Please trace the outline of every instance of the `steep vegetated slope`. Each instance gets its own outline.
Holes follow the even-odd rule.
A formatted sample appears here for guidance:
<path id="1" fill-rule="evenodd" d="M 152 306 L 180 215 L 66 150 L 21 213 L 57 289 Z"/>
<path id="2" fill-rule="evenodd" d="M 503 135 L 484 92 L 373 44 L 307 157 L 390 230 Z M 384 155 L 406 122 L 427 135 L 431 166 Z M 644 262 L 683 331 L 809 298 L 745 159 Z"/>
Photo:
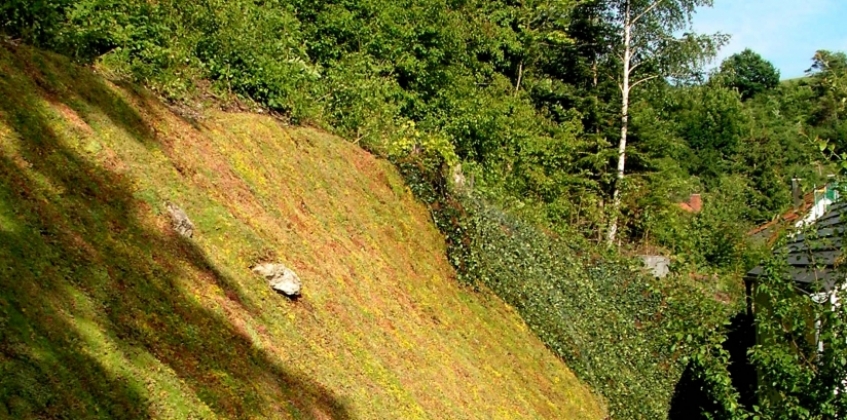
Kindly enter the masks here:
<path id="1" fill-rule="evenodd" d="M 457 182 L 451 189 L 435 153 L 420 153 L 410 159 L 400 159 L 397 163 L 412 189 L 433 210 L 433 219 L 447 238 L 449 260 L 454 263 L 461 280 L 473 285 L 485 287 L 514 307 L 527 323 L 549 348 L 565 360 L 578 376 L 607 399 L 610 418 L 642 420 L 667 418 L 671 420 L 700 418 L 704 411 L 724 419 L 732 408 L 723 403 L 733 392 L 726 381 L 715 381 L 710 373 L 724 379 L 725 368 L 720 367 L 728 355 L 721 330 L 734 311 L 743 310 L 719 298 L 707 285 L 681 275 L 657 279 L 645 273 L 642 262 L 610 253 L 600 254 L 571 237 L 556 235 L 499 207 Z"/>
<path id="2" fill-rule="evenodd" d="M 351 144 L 311 129 L 286 127 L 273 119 L 256 115 L 215 112 L 198 121 L 187 121 L 139 89 L 116 85 L 59 57 L 22 47 L 0 47 L 0 418 L 137 418 L 476 419 L 501 418 L 602 419 L 604 406 L 545 348 L 514 312 L 496 298 L 460 287 L 446 258 L 444 241 L 392 167 Z M 263 261 L 278 261 L 293 267 L 305 281 L 304 298 L 294 303 L 272 292 L 249 268 Z M 166 200 L 183 207 L 197 226 L 195 238 L 188 241 L 171 232 L 166 216 Z"/>

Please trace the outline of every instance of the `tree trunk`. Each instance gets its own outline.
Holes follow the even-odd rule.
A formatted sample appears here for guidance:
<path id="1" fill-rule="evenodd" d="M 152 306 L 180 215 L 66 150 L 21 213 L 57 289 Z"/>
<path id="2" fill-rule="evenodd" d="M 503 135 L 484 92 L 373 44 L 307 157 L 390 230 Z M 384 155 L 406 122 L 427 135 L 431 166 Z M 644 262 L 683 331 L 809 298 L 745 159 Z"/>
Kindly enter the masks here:
<path id="1" fill-rule="evenodd" d="M 619 141 L 617 172 L 614 186 L 612 215 L 607 234 L 607 242 L 609 246 L 613 245 L 617 236 L 621 203 L 621 189 L 625 173 L 626 147 L 627 143 L 629 98 L 630 88 L 631 43 L 631 35 L 632 25 L 629 4 L 627 6 L 624 28 L 624 47 L 622 87 L 621 85 L 622 97 L 621 136 Z"/>
<path id="2" fill-rule="evenodd" d="M 523 77 L 523 73 L 524 69 L 523 60 L 522 60 L 519 65 L 518 74 L 514 95 L 516 97 L 518 96 L 522 81 Z"/>
<path id="3" fill-rule="evenodd" d="M 599 81 L 598 72 L 598 60 L 597 55 L 595 52 L 592 64 L 593 85 L 592 85 L 595 91 L 598 86 Z"/>

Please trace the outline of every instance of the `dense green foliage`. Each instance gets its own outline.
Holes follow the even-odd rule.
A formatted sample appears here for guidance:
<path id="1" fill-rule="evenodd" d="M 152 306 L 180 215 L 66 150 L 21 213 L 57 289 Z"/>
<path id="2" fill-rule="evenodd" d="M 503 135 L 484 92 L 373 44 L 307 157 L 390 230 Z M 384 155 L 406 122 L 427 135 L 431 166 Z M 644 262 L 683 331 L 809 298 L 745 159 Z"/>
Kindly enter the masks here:
<path id="1" fill-rule="evenodd" d="M 7 35 L 73 55 L 79 60 L 102 62 L 111 72 L 140 80 L 174 100 L 197 93 L 199 80 L 210 80 L 217 95 L 246 98 L 297 121 L 318 123 L 381 153 L 391 154 L 400 142 L 409 147 L 410 137 L 402 133 L 414 122 L 417 142 L 439 145 L 446 156 L 455 156 L 473 170 L 478 189 L 515 209 L 530 208 L 539 221 L 559 232 L 577 232 L 588 238 L 598 238 L 608 226 L 620 134 L 620 63 L 621 2 L 598 0 L 575 2 L 569 0 L 513 2 L 424 0 L 312 1 L 295 0 L 253 1 L 204 1 L 7 0 L 0 2 L 0 26 Z M 655 236 L 667 237 L 666 218 L 685 220 L 673 215 L 675 205 L 694 191 L 711 195 L 709 206 L 724 206 L 717 198 L 733 195 L 751 204 L 733 223 L 748 226 L 768 220 L 787 205 L 787 188 L 793 176 L 815 182 L 809 163 L 816 156 L 813 142 L 800 136 L 842 139 L 846 133 L 832 98 L 827 98 L 825 76 L 775 87 L 778 76 L 771 65 L 750 50 L 730 57 L 710 80 L 697 77 L 703 46 L 707 38 L 689 34 L 677 49 L 651 43 L 657 50 L 634 59 L 633 82 L 643 81 L 630 97 L 627 178 L 623 184 L 622 231 L 625 241 L 650 243 Z M 643 42 L 684 26 L 696 2 L 671 2 L 641 20 L 634 42 Z M 838 55 L 820 56 L 812 68 L 819 76 L 838 68 Z M 732 183 L 733 194 L 717 191 Z"/>
<path id="2" fill-rule="evenodd" d="M 743 99 L 748 99 L 763 92 L 774 89 L 778 86 L 780 79 L 779 71 L 769 62 L 756 53 L 749 49 L 746 49 L 740 53 L 734 54 L 725 60 L 722 64 L 720 70 L 720 76 L 724 78 L 724 83 L 729 87 L 737 89 Z"/>
<path id="3" fill-rule="evenodd" d="M 298 121 L 311 120 L 378 151 L 387 153 L 401 128 L 414 121 L 422 139 L 445 139 L 456 156 L 478 168 L 478 184 L 501 198 L 513 198 L 540 211 L 545 222 L 559 229 L 575 230 L 592 237 L 606 226 L 606 199 L 613 186 L 618 98 L 616 78 L 619 61 L 603 45 L 616 42 L 619 31 L 612 4 L 603 0 L 577 3 L 569 0 L 512 2 L 422 0 L 320 1 L 279 0 L 267 2 L 206 0 L 198 2 L 179 0 L 158 1 L 48 0 L 36 2 L 4 0 L 2 28 L 8 35 L 71 54 L 83 61 L 99 60 L 114 72 L 144 81 L 174 100 L 191 93 L 200 79 L 211 80 L 217 93 L 245 97 Z M 635 167 L 635 177 L 654 168 Z M 646 113 L 653 109 L 639 98 Z M 645 62 L 641 69 L 648 72 L 652 66 Z M 630 206 L 627 215 L 640 214 Z"/>
<path id="4" fill-rule="evenodd" d="M 823 281 L 811 284 L 809 289 L 800 290 L 792 277 L 785 275 L 787 266 L 784 252 L 778 252 L 764 262 L 764 274 L 754 282 L 751 304 L 755 314 L 755 341 L 747 353 L 747 360 L 757 379 L 754 385 L 754 398 L 744 403 L 729 371 L 732 365 L 718 342 L 707 344 L 697 358 L 700 375 L 709 379 L 715 404 L 710 412 L 711 418 L 739 420 L 744 419 L 830 419 L 843 417 L 847 411 L 844 379 L 847 375 L 847 342 L 843 339 L 847 331 L 847 322 L 843 305 L 844 290 L 837 281 L 834 288 L 825 288 Z M 823 244 L 817 238 L 817 229 L 812 227 L 804 232 L 806 245 L 810 251 L 806 256 L 813 258 L 815 248 Z M 839 276 L 844 277 L 843 267 L 836 270 Z"/>
<path id="5" fill-rule="evenodd" d="M 844 291 L 836 289 L 816 299 L 798 291 L 793 281 L 782 274 L 786 261 L 778 255 L 767 263 L 766 268 L 769 275 L 757 283 L 757 300 L 759 308 L 757 315 L 757 331 L 760 341 L 751 351 L 751 360 L 758 370 L 761 381 L 758 404 L 754 414 L 770 419 L 821 419 L 842 418 L 847 412 L 847 397 L 843 380 L 847 377 L 847 347 L 844 338 L 847 333 L 847 322 L 843 308 L 829 303 L 843 301 Z M 816 335 L 814 326 L 819 321 L 820 329 Z"/>
<path id="6" fill-rule="evenodd" d="M 627 263 L 608 261 L 592 261 L 589 255 L 580 255 L 566 241 L 547 237 L 531 226 L 478 202 L 470 204 L 473 217 L 468 229 L 473 241 L 469 252 L 476 261 L 476 271 L 469 273 L 472 278 L 491 288 L 508 302 L 514 305 L 538 335 L 582 377 L 599 392 L 609 398 L 612 418 L 647 419 L 663 418 L 668 410 L 668 404 L 684 364 L 682 358 L 671 351 L 674 336 L 668 333 L 668 317 L 677 321 L 703 313 L 683 313 L 674 301 L 666 301 L 670 285 L 650 281 Z M 707 318 L 696 319 L 703 326 L 720 325 L 720 307 Z M 693 297 L 700 296 L 704 304 L 695 306 L 703 312 L 708 305 L 707 298 L 699 290 L 689 290 Z"/>
<path id="7" fill-rule="evenodd" d="M 429 203 L 450 242 L 451 260 L 466 278 L 488 286 L 516 306 L 543 340 L 609 399 L 617 418 L 656 418 L 664 408 L 685 359 L 702 367 L 701 379 L 713 385 L 726 412 L 733 412 L 734 392 L 725 380 L 718 318 L 732 311 L 712 308 L 712 291 L 738 299 L 738 275 L 757 261 L 746 245 L 745 232 L 789 208 L 791 178 L 802 178 L 806 187 L 821 184 L 847 157 L 847 125 L 844 121 L 847 59 L 843 53 L 817 52 L 806 78 L 782 82 L 772 65 L 750 50 L 732 56 L 710 75 L 701 66 L 719 40 L 688 33 L 678 42 L 666 42 L 667 37 L 685 28 L 696 5 L 709 5 L 711 1 L 667 1 L 651 15 L 635 36 L 652 50 L 634 59 L 633 81 L 640 82 L 629 98 L 626 178 L 618 182 L 616 172 L 622 118 L 620 45 L 626 1 L 346 0 L 165 0 L 154 2 L 143 0 L 1 0 L 0 28 L 8 37 L 34 43 L 97 64 L 113 74 L 142 82 L 174 101 L 212 93 L 225 100 L 250 101 L 294 121 L 323 126 L 401 164 L 419 195 Z M 690 294 L 687 275 L 663 289 L 631 273 L 626 264 L 591 262 L 601 251 L 595 247 L 612 220 L 619 220 L 621 248 L 648 248 L 674 255 L 676 272 L 721 273 L 722 282 L 710 281 Z M 450 194 L 446 175 L 460 163 L 477 198 L 462 203 Z M 694 192 L 702 195 L 704 211 L 692 215 L 679 207 Z M 611 206 L 618 188 L 623 193 L 619 211 Z M 698 343 L 711 343 L 705 352 L 695 352 Z M 692 315 L 710 314 L 702 325 Z M 668 304 L 668 295 L 678 296 L 677 306 Z"/>
<path id="8" fill-rule="evenodd" d="M 739 404 L 738 394 L 730 387 L 724 387 L 725 392 L 714 395 L 726 409 L 720 417 L 736 419 L 823 419 L 840 418 L 847 415 L 847 397 L 844 379 L 847 375 L 846 345 L 847 321 L 844 308 L 844 267 L 842 263 L 845 242 L 843 229 L 832 229 L 833 225 L 821 227 L 811 225 L 798 232 L 792 232 L 794 245 L 805 251 L 801 256 L 817 263 L 809 268 L 816 268 L 825 265 L 824 249 L 839 249 L 842 255 L 825 264 L 831 264 L 830 281 L 823 277 L 802 291 L 791 277 L 786 275 L 785 236 L 775 245 L 777 252 L 763 263 L 764 274 L 755 281 L 752 304 L 755 312 L 757 341 L 749 352 L 749 360 L 757 372 L 758 380 L 754 406 Z M 839 165 L 838 171 L 842 177 L 847 173 L 847 156 L 844 152 L 844 133 L 839 129 L 847 98 L 847 58 L 844 54 L 819 51 L 807 78 L 783 84 L 780 88 L 782 95 L 768 98 L 771 104 L 777 99 L 784 99 L 784 107 L 775 109 L 777 117 L 782 109 L 818 144 L 819 150 Z M 718 382 L 727 383 L 731 380 L 726 374 L 727 361 L 704 357 L 701 366 Z M 838 227 L 844 222 L 842 213 L 841 220 L 834 220 Z"/>
<path id="9" fill-rule="evenodd" d="M 431 153 L 408 158 L 398 162 L 415 192 L 432 206 L 436 223 L 448 237 L 449 255 L 464 280 L 476 286 L 485 286 L 514 306 L 538 336 L 582 378 L 609 399 L 611 418 L 630 419 L 653 419 L 665 417 L 681 373 L 693 352 L 709 339 L 720 341 L 720 334 L 713 334 L 731 311 L 731 307 L 713 300 L 701 289 L 685 281 L 656 281 L 639 271 L 635 262 L 618 259 L 608 255 L 601 258 L 586 252 L 586 243 L 544 232 L 534 225 L 501 210 L 472 195 L 450 193 L 448 182 L 437 170 L 440 159 Z M 700 331 L 698 336 L 690 336 L 693 331 Z"/>

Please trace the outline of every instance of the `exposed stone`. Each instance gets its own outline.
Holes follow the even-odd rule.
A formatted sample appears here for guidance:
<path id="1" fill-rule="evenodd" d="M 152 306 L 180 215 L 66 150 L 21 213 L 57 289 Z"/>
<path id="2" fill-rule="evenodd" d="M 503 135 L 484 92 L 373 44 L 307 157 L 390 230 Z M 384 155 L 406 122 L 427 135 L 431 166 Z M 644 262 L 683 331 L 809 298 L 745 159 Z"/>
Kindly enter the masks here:
<path id="1" fill-rule="evenodd" d="M 468 177 L 464 173 L 461 162 L 450 167 L 448 177 L 448 181 L 453 190 L 459 192 L 465 192 L 473 189 L 474 183 L 473 174 L 471 173 Z"/>
<path id="2" fill-rule="evenodd" d="M 646 268 L 657 278 L 666 278 L 670 272 L 670 259 L 667 257 L 659 255 L 645 255 L 640 257 L 643 261 Z"/>
<path id="3" fill-rule="evenodd" d="M 451 177 L 454 188 L 464 189 L 466 184 L 466 179 L 464 174 L 462 168 L 461 164 L 455 164 L 451 169 Z"/>
<path id="4" fill-rule="evenodd" d="M 300 279 L 294 271 L 281 264 L 265 263 L 267 264 L 261 264 L 253 268 L 253 271 L 265 278 L 273 289 L 289 297 L 293 298 L 300 295 L 302 284 Z"/>
<path id="5" fill-rule="evenodd" d="M 166 207 L 171 219 L 172 227 L 177 233 L 186 238 L 193 238 L 194 226 L 186 213 L 180 208 L 172 203 L 166 203 Z"/>

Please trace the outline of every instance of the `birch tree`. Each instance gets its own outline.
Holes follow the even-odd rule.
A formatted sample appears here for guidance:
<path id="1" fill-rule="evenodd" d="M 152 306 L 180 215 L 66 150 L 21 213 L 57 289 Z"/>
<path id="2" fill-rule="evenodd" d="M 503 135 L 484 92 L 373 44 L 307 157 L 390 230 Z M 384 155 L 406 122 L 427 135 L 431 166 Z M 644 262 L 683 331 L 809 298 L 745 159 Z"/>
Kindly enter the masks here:
<path id="1" fill-rule="evenodd" d="M 697 72 L 705 61 L 714 56 L 718 48 L 727 41 L 728 37 L 720 34 L 710 35 L 699 35 L 688 32 L 678 35 L 691 27 L 691 19 L 698 7 L 711 7 L 714 0 L 608 0 L 607 4 L 619 36 L 619 43 L 612 48 L 622 64 L 618 78 L 621 95 L 621 122 L 616 173 L 613 191 L 613 211 L 607 233 L 607 243 L 613 244 L 618 234 L 623 182 L 625 174 L 630 101 L 634 88 L 656 79 L 670 81 L 687 78 Z"/>

